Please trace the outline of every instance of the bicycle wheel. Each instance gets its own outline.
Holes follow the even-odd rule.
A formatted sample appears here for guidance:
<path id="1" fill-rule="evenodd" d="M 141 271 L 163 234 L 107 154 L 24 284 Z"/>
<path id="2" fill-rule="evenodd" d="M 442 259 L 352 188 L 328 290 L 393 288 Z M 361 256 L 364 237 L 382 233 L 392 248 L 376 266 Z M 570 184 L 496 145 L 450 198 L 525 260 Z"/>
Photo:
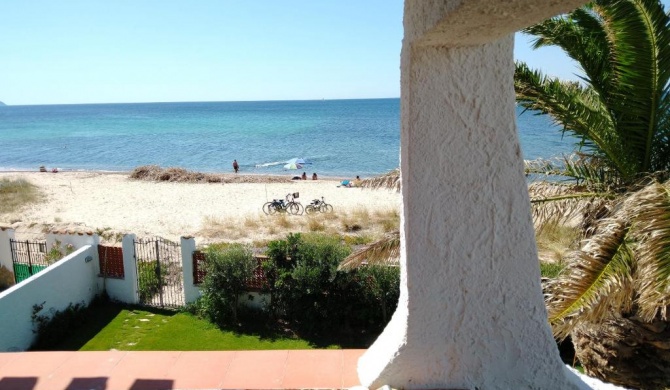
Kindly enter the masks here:
<path id="1" fill-rule="evenodd" d="M 310 204 L 311 205 L 306 206 L 305 208 L 305 212 L 309 215 L 317 212 L 318 211 L 319 211 L 316 207 Z"/>
<path id="2" fill-rule="evenodd" d="M 274 207 L 272 206 L 272 202 L 266 202 L 262 207 L 263 212 L 267 215 L 268 215 L 272 214 L 271 210 L 274 210 Z"/>
<path id="3" fill-rule="evenodd" d="M 331 213 L 333 212 L 333 208 L 332 205 L 324 203 L 323 202 L 320 208 L 320 211 L 326 213 Z"/>
<path id="4" fill-rule="evenodd" d="M 292 202 L 288 204 L 286 208 L 288 213 L 293 215 L 297 215 L 299 211 L 299 208 L 297 204 Z"/>

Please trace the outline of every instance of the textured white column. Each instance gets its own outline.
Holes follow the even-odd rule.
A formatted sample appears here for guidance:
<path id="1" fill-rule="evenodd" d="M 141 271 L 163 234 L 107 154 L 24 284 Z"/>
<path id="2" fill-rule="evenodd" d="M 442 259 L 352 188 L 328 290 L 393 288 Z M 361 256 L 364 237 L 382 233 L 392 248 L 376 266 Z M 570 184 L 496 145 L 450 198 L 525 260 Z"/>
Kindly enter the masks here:
<path id="1" fill-rule="evenodd" d="M 11 251 L 10 239 L 14 239 L 14 229 L 8 227 L 0 226 L 0 267 L 4 266 L 5 268 L 13 274 L 14 273 L 13 266 L 13 261 Z"/>
<path id="2" fill-rule="evenodd" d="M 401 253 L 401 294 L 398 309 L 385 331 L 360 360 L 358 370 L 362 385 L 374 388 L 387 384 L 399 388 L 493 389 L 587 389 L 561 362 L 549 328 L 541 292 L 540 275 L 528 198 L 515 122 L 513 80 L 512 35 L 491 43 L 466 47 L 451 47 L 411 43 L 406 32 L 402 55 L 402 102 L 401 159 L 403 204 L 401 234 L 404 247 Z M 429 8 L 426 2 L 414 1 L 417 7 Z M 408 14 L 406 6 L 405 20 L 407 33 Z"/>
<path id="3" fill-rule="evenodd" d="M 139 303 L 138 285 L 138 281 L 134 241 L 136 237 L 134 234 L 127 234 L 123 236 L 122 244 L 124 271 L 124 276 L 123 291 L 122 295 L 125 299 L 121 300 L 124 302 L 134 304 Z"/>
<path id="4" fill-rule="evenodd" d="M 200 294 L 199 288 L 195 286 L 193 274 L 193 253 L 196 249 L 195 241 L 193 237 L 181 237 L 181 252 L 182 262 L 183 282 L 185 302 L 187 304 L 195 301 L 199 298 Z"/>

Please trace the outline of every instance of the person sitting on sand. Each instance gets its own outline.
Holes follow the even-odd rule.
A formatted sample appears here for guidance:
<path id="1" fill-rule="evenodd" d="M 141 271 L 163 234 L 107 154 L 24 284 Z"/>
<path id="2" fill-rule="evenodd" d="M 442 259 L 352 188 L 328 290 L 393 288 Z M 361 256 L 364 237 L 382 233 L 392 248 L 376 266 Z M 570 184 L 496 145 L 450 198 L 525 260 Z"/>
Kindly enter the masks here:
<path id="1" fill-rule="evenodd" d="M 312 180 L 317 180 L 317 174 L 315 173 L 313 173 L 312 178 Z"/>
<path id="2" fill-rule="evenodd" d="M 239 167 L 238 163 L 235 158 L 232 164 L 233 168 L 235 173 L 238 173 Z"/>
<path id="3" fill-rule="evenodd" d="M 306 172 L 303 172 L 302 176 L 302 180 L 307 180 L 307 177 Z"/>
<path id="4" fill-rule="evenodd" d="M 360 176 L 357 175 L 355 180 L 353 182 L 353 186 L 356 187 L 360 187 L 362 183 L 361 178 L 360 180 Z"/>

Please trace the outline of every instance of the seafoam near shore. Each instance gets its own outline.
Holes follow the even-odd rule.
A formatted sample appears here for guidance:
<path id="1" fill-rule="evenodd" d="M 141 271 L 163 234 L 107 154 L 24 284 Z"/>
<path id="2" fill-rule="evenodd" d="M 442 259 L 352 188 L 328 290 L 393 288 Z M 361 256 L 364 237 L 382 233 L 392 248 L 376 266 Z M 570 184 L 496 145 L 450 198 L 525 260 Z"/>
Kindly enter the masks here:
<path id="1" fill-rule="evenodd" d="M 400 195 L 394 191 L 338 187 L 339 180 L 292 181 L 288 175 L 283 182 L 264 182 L 263 177 L 255 176 L 234 178 L 228 183 L 182 183 L 141 181 L 130 179 L 128 173 L 74 172 L 45 173 L 35 172 L 2 172 L 0 178 L 24 178 L 39 187 L 44 195 L 44 201 L 27 207 L 19 213 L 0 215 L 0 223 L 13 225 L 17 230 L 17 234 L 36 234 L 47 225 L 57 229 L 96 229 L 143 235 L 155 235 L 170 239 L 177 239 L 181 236 L 195 236 L 198 242 L 217 241 L 203 236 L 202 232 L 215 220 L 241 229 L 252 229 L 246 221 L 257 221 L 259 228 L 254 228 L 258 233 L 241 239 L 232 236 L 231 241 L 250 241 L 267 239 L 263 224 L 274 224 L 273 216 L 264 216 L 261 208 L 264 203 L 275 198 L 283 198 L 289 193 L 299 192 L 302 205 L 307 205 L 313 199 L 322 197 L 334 207 L 336 213 L 348 213 L 357 210 L 366 210 L 371 213 L 400 209 Z M 289 217 L 294 221 L 305 220 L 307 215 Z"/>

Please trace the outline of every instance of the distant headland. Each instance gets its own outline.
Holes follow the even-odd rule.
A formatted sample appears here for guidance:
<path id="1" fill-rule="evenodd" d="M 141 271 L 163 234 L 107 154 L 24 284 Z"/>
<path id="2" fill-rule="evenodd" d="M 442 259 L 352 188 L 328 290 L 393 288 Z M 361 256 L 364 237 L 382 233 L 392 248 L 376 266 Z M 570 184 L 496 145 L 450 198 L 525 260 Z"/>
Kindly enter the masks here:
<path id="1" fill-rule="evenodd" d="M 1 101 L 0 102 L 0 106 L 6 106 L 6 104 Z"/>

